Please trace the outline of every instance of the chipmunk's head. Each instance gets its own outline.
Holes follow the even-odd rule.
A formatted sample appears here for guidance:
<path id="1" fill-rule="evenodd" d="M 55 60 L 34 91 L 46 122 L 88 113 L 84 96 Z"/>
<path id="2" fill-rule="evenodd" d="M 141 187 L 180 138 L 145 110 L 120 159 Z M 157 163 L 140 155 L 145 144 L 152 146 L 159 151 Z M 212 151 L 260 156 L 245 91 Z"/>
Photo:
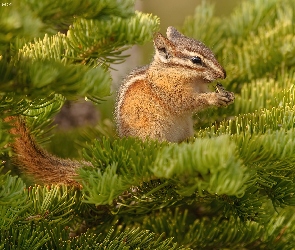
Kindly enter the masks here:
<path id="1" fill-rule="evenodd" d="M 188 76 L 206 82 L 211 82 L 218 79 L 222 79 L 226 78 L 226 73 L 225 71 L 216 59 L 212 51 L 208 48 L 201 42 L 191 38 L 185 36 L 179 32 L 173 27 L 168 27 L 167 32 L 167 38 L 166 38 L 158 32 L 154 38 L 155 54 L 154 61 L 157 63 L 163 63 L 170 67 L 180 68 L 178 70 L 185 70 Z"/>

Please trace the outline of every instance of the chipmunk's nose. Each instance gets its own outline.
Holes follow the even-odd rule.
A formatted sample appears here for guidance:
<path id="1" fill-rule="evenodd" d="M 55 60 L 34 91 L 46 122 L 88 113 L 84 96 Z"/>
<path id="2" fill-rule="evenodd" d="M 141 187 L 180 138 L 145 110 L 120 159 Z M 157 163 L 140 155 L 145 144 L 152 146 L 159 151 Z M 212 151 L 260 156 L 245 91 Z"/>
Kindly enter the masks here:
<path id="1" fill-rule="evenodd" d="M 225 79 L 226 77 L 226 72 L 223 68 L 223 75 L 222 79 Z"/>
<path id="2" fill-rule="evenodd" d="M 226 72 L 223 67 L 220 66 L 219 65 L 218 70 L 215 75 L 216 77 L 216 79 L 225 79 L 226 77 Z"/>

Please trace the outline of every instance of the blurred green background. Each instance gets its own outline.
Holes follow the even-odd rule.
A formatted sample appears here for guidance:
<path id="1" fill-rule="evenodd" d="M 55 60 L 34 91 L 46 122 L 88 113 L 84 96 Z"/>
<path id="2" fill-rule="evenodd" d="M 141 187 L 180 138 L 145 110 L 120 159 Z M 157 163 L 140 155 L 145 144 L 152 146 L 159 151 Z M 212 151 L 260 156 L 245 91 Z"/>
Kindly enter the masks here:
<path id="1" fill-rule="evenodd" d="M 171 0 L 167 1 L 161 0 L 138 0 L 135 7 L 142 11 L 147 13 L 151 13 L 160 17 L 161 23 L 160 28 L 161 26 L 161 32 L 165 32 L 166 28 L 169 26 L 173 26 L 177 27 L 181 26 L 185 18 L 190 15 L 193 15 L 196 6 L 200 4 L 203 0 L 181 0 L 183 1 L 175 0 Z M 241 0 L 211 0 L 204 2 L 209 2 L 215 4 L 216 8 L 216 15 L 221 16 L 228 15 L 232 10 L 237 5 L 243 1 Z M 204 25 L 206 25 L 206 22 L 210 22 L 210 20 L 204 20 Z"/>

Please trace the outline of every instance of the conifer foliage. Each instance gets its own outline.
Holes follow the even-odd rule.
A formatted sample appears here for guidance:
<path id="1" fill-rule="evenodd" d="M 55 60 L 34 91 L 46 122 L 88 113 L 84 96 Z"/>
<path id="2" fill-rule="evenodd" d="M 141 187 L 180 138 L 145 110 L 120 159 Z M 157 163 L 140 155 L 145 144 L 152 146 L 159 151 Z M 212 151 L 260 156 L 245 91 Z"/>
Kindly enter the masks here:
<path id="1" fill-rule="evenodd" d="M 84 187 L 80 190 L 64 186 L 28 185 L 23 177 L 5 171 L 12 153 L 8 145 L 13 139 L 9 132 L 9 125 L 2 120 L 7 116 L 20 115 L 25 116 L 38 144 L 48 140 L 43 134 L 50 128 L 51 117 L 59 111 L 64 101 L 82 97 L 97 102 L 110 94 L 111 79 L 109 72 L 109 63 L 121 63 L 125 60 L 122 52 L 132 45 L 151 41 L 152 35 L 158 28 L 158 17 L 134 11 L 132 0 L 39 1 L 35 0 L 11 1 L 0 7 L 0 147 L 2 169 L 0 175 L 0 249 L 293 249 L 295 240 L 295 127 L 294 103 L 295 61 L 295 5 L 289 0 L 243 1 L 229 17 L 216 18 L 214 14 L 214 7 L 204 2 L 195 9 L 195 14 L 185 20 L 182 30 L 186 35 L 202 41 L 212 49 L 227 71 L 227 79 L 222 82 L 226 89 L 235 92 L 236 99 L 234 104 L 225 109 L 213 109 L 196 115 L 195 138 L 179 144 L 163 143 L 155 141 L 142 141 L 135 138 L 92 137 L 83 148 L 83 159 L 91 162 L 94 167 L 81 166 L 76 180 Z"/>

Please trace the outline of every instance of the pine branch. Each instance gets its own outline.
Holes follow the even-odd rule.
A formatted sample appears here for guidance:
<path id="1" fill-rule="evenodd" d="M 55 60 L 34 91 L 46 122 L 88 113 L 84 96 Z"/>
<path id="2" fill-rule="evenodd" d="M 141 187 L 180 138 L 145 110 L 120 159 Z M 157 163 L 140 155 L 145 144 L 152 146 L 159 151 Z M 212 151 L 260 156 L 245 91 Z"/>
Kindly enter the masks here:
<path id="1" fill-rule="evenodd" d="M 166 250 L 171 249 L 175 250 L 188 249 L 188 248 L 177 247 L 177 244 L 173 244 L 171 238 L 164 241 L 162 235 L 158 236 L 155 234 L 145 230 L 135 229 L 128 229 L 121 232 L 120 231 L 116 232 L 112 228 L 103 239 L 100 235 L 96 235 L 92 233 L 88 232 L 70 241 L 61 241 L 58 246 L 58 249 L 97 249 L 101 250 L 106 249 L 118 249 L 122 250 L 133 249 L 145 249 Z"/>
<path id="2" fill-rule="evenodd" d="M 95 95 L 99 97 L 104 97 L 109 94 L 110 90 L 109 83 L 110 85 L 110 74 L 101 68 L 96 68 L 88 69 L 81 65 L 65 65 L 62 63 L 51 60 L 41 61 L 22 60 L 18 64 L 10 73 L 12 78 L 15 71 L 19 74 L 14 78 L 13 83 L 11 80 L 7 87 L 1 90 L 7 93 L 13 86 L 17 95 L 21 95 L 23 99 L 36 100 L 43 98 L 48 97 L 48 93 L 52 95 L 54 93 L 62 94 L 70 99 L 81 95 Z"/>
<path id="3" fill-rule="evenodd" d="M 274 107 L 283 107 L 287 106 L 292 107 L 294 102 L 293 98 L 294 92 L 292 84 L 295 78 L 293 73 L 289 74 L 291 75 L 281 76 L 275 81 L 272 79 L 261 79 L 254 81 L 249 84 L 242 87 L 241 91 L 241 95 L 237 97 L 235 101 L 234 112 L 237 114 L 249 113 L 253 112 L 258 111 L 263 108 L 270 109 Z"/>
<path id="4" fill-rule="evenodd" d="M 154 178 L 153 175 L 149 169 L 150 164 L 155 160 L 157 150 L 161 147 L 161 143 L 154 141 L 147 143 L 137 139 L 131 138 L 124 138 L 124 139 L 111 142 L 105 139 L 101 143 L 97 141 L 95 143 L 89 150 L 84 153 L 86 159 L 92 163 L 98 169 L 86 168 L 79 170 L 80 177 L 82 182 L 85 186 L 84 190 L 89 203 L 102 204 L 112 203 L 113 199 L 117 197 L 125 190 L 131 187 L 131 186 L 140 184 L 144 180 L 149 180 Z M 142 157 L 143 153 L 146 157 Z M 105 184 L 109 182 L 109 186 Z"/>
<path id="5" fill-rule="evenodd" d="M 9 128 L 6 123 L 3 123 L 0 119 L 0 149 L 2 149 L 0 153 L 0 157 L 5 153 L 9 150 L 8 149 L 7 146 L 11 139 L 11 136 L 7 131 Z M 0 166 L 1 166 L 3 162 L 0 164 Z"/>
<path id="6" fill-rule="evenodd" d="M 0 249 L 28 249 L 37 250 L 41 248 L 45 243 L 45 242 L 49 240 L 49 235 L 42 230 L 42 227 L 38 226 L 32 226 L 28 224 L 23 225 L 25 226 L 13 227 L 6 231 L 2 231 L 0 237 Z"/>
<path id="7" fill-rule="evenodd" d="M 17 221 L 19 216 L 32 204 L 26 202 L 27 197 L 24 193 L 24 189 L 25 185 L 21 179 L 17 177 L 13 177 L 6 173 L 6 174 L 0 174 L 0 230 L 5 230 L 9 229 L 11 225 Z M 0 169 L 1 173 L 3 169 L 2 166 Z"/>
<path id="8" fill-rule="evenodd" d="M 122 18 L 114 16 L 106 19 L 98 20 L 89 20 L 80 18 L 76 19 L 66 35 L 59 33 L 51 37 L 45 36 L 44 39 L 35 40 L 35 42 L 24 46 L 19 52 L 19 56 L 28 57 L 34 59 L 47 59 L 52 58 L 56 60 L 68 63 L 72 62 L 98 66 L 99 64 L 114 63 L 121 63 L 124 58 L 120 54 L 131 45 L 136 44 L 141 44 L 151 39 L 152 35 L 158 28 L 158 19 L 147 14 L 138 12 L 127 18 Z"/>
<path id="9" fill-rule="evenodd" d="M 28 197 L 31 201 L 33 203 L 32 208 L 34 208 L 30 211 L 30 215 L 27 218 L 28 221 L 37 221 L 41 219 L 47 221 L 51 224 L 52 223 L 59 223 L 60 225 L 67 224 L 73 219 L 73 208 L 75 205 L 75 193 L 67 190 L 66 188 L 57 186 L 45 187 L 36 186 L 32 188 L 29 188 Z"/>
<path id="10" fill-rule="evenodd" d="M 174 237 L 186 247 L 190 247 L 193 249 L 214 249 L 220 246 L 234 248 L 238 249 L 259 239 L 263 234 L 263 227 L 257 223 L 248 221 L 246 223 L 232 216 L 226 217 L 222 216 L 210 218 L 208 217 L 203 217 L 202 219 L 196 218 L 196 214 L 187 210 L 183 212 L 176 208 L 174 211 L 168 210 L 161 211 L 156 213 L 151 216 L 145 218 L 144 223 L 144 227 L 149 229 L 157 233 L 164 232 L 169 237 Z M 235 234 L 236 230 L 243 232 L 238 235 Z"/>
<path id="11" fill-rule="evenodd" d="M 108 1 L 104 0 L 98 2 L 94 0 L 89 0 L 81 2 L 77 1 L 72 1 L 64 0 L 57 2 L 52 0 L 44 2 L 42 2 L 35 0 L 26 0 L 25 2 L 34 12 L 43 19 L 41 20 L 51 26 L 54 24 L 59 26 L 68 22 L 72 21 L 74 17 L 82 17 L 90 19 L 101 18 L 101 17 L 113 15 L 122 17 L 126 17 L 134 13 L 134 0 L 121 1 L 115 0 Z"/>
<path id="12" fill-rule="evenodd" d="M 241 165 L 241 163 L 235 155 L 236 149 L 234 144 L 231 144 L 229 137 L 225 136 L 221 136 L 211 139 L 201 139 L 197 140 L 191 144 L 171 145 L 165 148 L 159 153 L 152 171 L 158 177 L 170 178 L 174 179 L 179 188 L 177 191 L 183 195 L 190 195 L 196 191 L 198 191 L 201 195 L 204 190 L 212 194 L 226 194 L 230 195 L 234 194 L 238 196 L 244 192 L 244 185 L 248 178 L 245 174 L 245 170 Z"/>

